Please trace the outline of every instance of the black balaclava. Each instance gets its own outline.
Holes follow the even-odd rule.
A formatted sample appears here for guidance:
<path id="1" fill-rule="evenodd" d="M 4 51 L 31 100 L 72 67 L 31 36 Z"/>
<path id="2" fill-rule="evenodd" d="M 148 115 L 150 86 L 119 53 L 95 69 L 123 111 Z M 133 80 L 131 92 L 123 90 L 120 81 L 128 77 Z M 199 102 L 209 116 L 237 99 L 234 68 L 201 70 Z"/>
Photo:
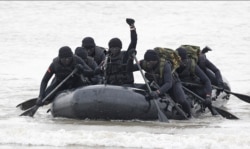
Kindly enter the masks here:
<path id="1" fill-rule="evenodd" d="M 59 56 L 58 54 L 59 58 L 65 58 L 72 57 L 73 56 L 73 52 L 72 52 L 70 47 L 66 46 L 64 46 L 60 48 L 59 51 Z"/>
<path id="2" fill-rule="evenodd" d="M 87 59 L 88 53 L 85 49 L 81 47 L 77 47 L 75 50 L 75 54 L 83 59 L 83 60 Z"/>
<path id="3" fill-rule="evenodd" d="M 73 59 L 73 52 L 72 52 L 70 47 L 66 46 L 62 47 L 59 49 L 59 56 L 58 54 L 61 64 L 64 64 L 62 65 L 66 66 L 70 65 Z"/>
<path id="4" fill-rule="evenodd" d="M 85 49 L 91 48 L 96 46 L 96 45 L 93 38 L 91 37 L 85 37 L 82 41 L 82 47 L 87 48 Z"/>
<path id="5" fill-rule="evenodd" d="M 159 61 L 159 57 L 157 53 L 155 53 L 157 52 L 151 49 L 149 49 L 149 51 L 148 49 L 144 55 L 144 59 L 147 63 L 147 67 L 146 69 L 150 71 L 151 70 L 156 69 L 156 67 Z"/>
<path id="6" fill-rule="evenodd" d="M 144 60 L 149 61 L 156 61 L 160 58 L 159 57 L 156 52 L 157 51 L 155 51 L 151 49 L 149 49 L 149 51 L 148 49 L 144 55 Z"/>
<path id="7" fill-rule="evenodd" d="M 91 37 L 87 37 L 83 39 L 82 42 L 82 47 L 83 47 L 87 50 L 88 54 L 88 55 L 93 57 L 95 54 L 95 47 L 96 45 L 93 38 Z"/>
<path id="8" fill-rule="evenodd" d="M 181 47 L 177 48 L 176 50 L 181 58 L 183 60 L 187 59 L 187 54 L 186 49 L 185 49 Z"/>
<path id="9" fill-rule="evenodd" d="M 109 42 L 108 44 L 110 53 L 111 53 L 111 55 L 115 57 L 115 56 L 119 55 L 119 54 L 121 51 L 122 47 L 122 43 L 120 39 L 118 38 L 112 38 Z"/>

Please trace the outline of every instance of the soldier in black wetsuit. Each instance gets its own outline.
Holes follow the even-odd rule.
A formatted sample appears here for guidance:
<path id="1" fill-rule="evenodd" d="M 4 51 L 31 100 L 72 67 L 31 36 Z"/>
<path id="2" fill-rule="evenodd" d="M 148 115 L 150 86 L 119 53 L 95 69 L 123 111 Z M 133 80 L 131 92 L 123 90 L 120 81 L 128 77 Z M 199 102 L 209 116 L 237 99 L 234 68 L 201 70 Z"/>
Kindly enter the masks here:
<path id="1" fill-rule="evenodd" d="M 63 84 L 58 88 L 56 92 L 51 95 L 46 101 L 45 104 L 47 104 L 51 102 L 58 92 L 64 90 L 69 89 L 73 89 L 86 85 L 82 82 L 80 78 L 80 74 L 82 74 L 85 76 L 93 76 L 95 72 L 90 69 L 82 59 L 77 56 L 73 55 L 73 53 L 70 47 L 66 46 L 59 48 L 59 53 L 58 57 L 54 58 L 48 69 L 43 77 L 40 87 L 40 91 L 39 96 L 36 103 L 39 107 L 43 105 L 42 101 L 44 97 L 45 97 L 62 81 L 76 68 L 78 69 L 78 73 L 74 74 Z M 47 87 L 47 84 L 54 74 L 55 75 L 55 77 L 50 86 Z"/>
<path id="2" fill-rule="evenodd" d="M 98 65 L 99 65 L 104 61 L 105 57 L 106 50 L 102 47 L 98 46 L 96 46 L 94 39 L 91 37 L 85 37 L 82 41 L 82 47 L 88 52 L 88 56 L 93 58 L 97 64 Z"/>
<path id="3" fill-rule="evenodd" d="M 177 74 L 175 72 L 171 73 L 173 69 L 171 61 L 165 60 L 167 61 L 160 61 L 159 55 L 154 50 L 148 49 L 144 55 L 144 59 L 139 62 L 141 67 L 146 73 L 146 77 L 150 82 L 154 81 L 161 87 L 155 91 L 152 91 L 150 94 L 151 97 L 156 99 L 160 96 L 166 94 L 164 93 L 168 93 L 173 100 L 180 104 L 187 115 L 187 117 L 191 117 L 191 106 L 189 102 L 187 100 L 184 92 L 182 88 L 182 85 Z M 134 67 L 134 71 L 140 70 L 139 69 L 139 68 L 135 63 Z M 162 77 L 161 74 L 161 70 L 163 70 Z"/>
<path id="4" fill-rule="evenodd" d="M 113 38 L 109 41 L 108 46 L 109 46 L 107 62 L 104 63 L 103 68 L 106 68 L 106 74 L 105 78 L 107 84 L 118 85 L 129 86 L 133 86 L 134 80 L 133 71 L 129 68 L 133 68 L 133 59 L 132 54 L 137 52 L 135 50 L 137 42 L 137 36 L 136 29 L 134 25 L 135 20 L 131 19 L 126 19 L 126 20 L 130 27 L 130 31 L 131 41 L 127 50 L 128 51 L 121 51 L 122 47 L 122 43 L 120 39 L 118 38 Z"/>
<path id="5" fill-rule="evenodd" d="M 205 99 L 204 105 L 209 108 L 209 109 L 213 115 L 217 115 L 218 113 L 212 109 L 211 97 L 212 89 L 211 82 L 207 76 L 193 60 L 187 57 L 187 54 L 186 49 L 185 49 L 181 47 L 177 49 L 176 49 L 182 60 L 182 62 L 180 66 L 176 71 L 178 74 L 182 82 L 187 82 L 203 84 L 203 87 L 189 86 L 187 86 L 188 88 L 196 93 Z"/>
<path id="6" fill-rule="evenodd" d="M 222 77 L 220 70 L 210 61 L 207 58 L 205 54 L 206 52 L 211 51 L 213 51 L 208 47 L 206 46 L 201 52 L 198 59 L 198 64 L 199 66 L 208 77 L 213 85 L 215 85 L 222 89 L 222 90 L 217 90 L 217 96 L 218 96 L 220 92 L 225 88 Z M 227 89 L 229 89 L 228 87 Z"/>
<path id="7" fill-rule="evenodd" d="M 84 61 L 92 70 L 96 70 L 101 68 L 99 67 L 98 66 L 96 62 L 93 58 L 93 57 L 88 56 L 88 54 L 87 50 L 81 47 L 77 47 L 75 50 L 75 54 L 84 60 Z M 102 82 L 102 76 L 101 78 L 100 74 L 98 74 L 90 78 L 88 78 L 90 84 L 101 84 Z"/>

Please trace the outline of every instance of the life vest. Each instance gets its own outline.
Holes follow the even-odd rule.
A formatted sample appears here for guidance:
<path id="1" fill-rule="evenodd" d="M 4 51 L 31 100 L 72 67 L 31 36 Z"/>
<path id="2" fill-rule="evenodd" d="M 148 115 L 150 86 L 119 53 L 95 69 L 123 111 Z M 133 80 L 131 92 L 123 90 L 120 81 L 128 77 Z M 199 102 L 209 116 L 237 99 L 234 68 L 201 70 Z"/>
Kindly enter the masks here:
<path id="1" fill-rule="evenodd" d="M 98 46 L 95 47 L 94 57 L 93 57 L 96 62 L 98 65 L 104 60 L 104 56 L 102 56 L 106 54 L 105 53 L 106 49 L 102 47 Z"/>
<path id="2" fill-rule="evenodd" d="M 54 67 L 55 71 L 55 74 L 56 80 L 60 82 L 61 81 L 64 79 L 74 70 L 76 63 L 75 57 L 73 55 L 73 62 L 68 66 L 63 66 L 60 62 L 59 58 L 58 57 L 54 59 L 53 60 Z"/>
<path id="3" fill-rule="evenodd" d="M 134 72 L 127 72 L 127 63 L 123 62 L 123 60 L 125 53 L 124 51 L 121 51 L 119 55 L 115 57 L 112 57 L 108 59 L 107 68 L 106 73 L 107 71 L 107 83 L 110 84 L 117 85 L 130 84 L 134 82 L 133 73 Z"/>

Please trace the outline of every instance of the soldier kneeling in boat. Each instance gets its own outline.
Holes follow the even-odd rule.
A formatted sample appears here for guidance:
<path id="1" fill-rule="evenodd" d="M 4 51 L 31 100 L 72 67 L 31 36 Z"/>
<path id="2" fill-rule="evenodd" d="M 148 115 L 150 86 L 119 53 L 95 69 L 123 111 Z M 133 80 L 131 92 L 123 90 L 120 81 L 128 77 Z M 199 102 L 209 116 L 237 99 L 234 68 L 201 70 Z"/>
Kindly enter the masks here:
<path id="1" fill-rule="evenodd" d="M 88 56 L 88 54 L 87 50 L 81 47 L 77 47 L 75 50 L 75 55 L 79 56 L 82 60 L 84 60 L 85 63 L 93 70 L 100 69 L 97 67 L 99 67 L 96 62 L 92 57 Z M 82 80 L 86 80 L 86 83 L 87 81 L 89 85 L 100 84 L 102 83 L 102 76 L 99 74 L 97 74 L 93 76 L 86 78 L 88 77 L 83 77 L 83 75 L 81 75 Z"/>
<path id="2" fill-rule="evenodd" d="M 135 25 L 134 27 L 135 20 L 127 17 L 126 21 L 129 26 L 130 32 L 130 36 L 131 40 L 127 50 L 126 51 L 122 51 L 122 41 L 118 38 L 111 38 L 108 44 L 109 48 L 102 66 L 104 73 L 104 84 L 118 85 L 127 86 L 133 86 L 134 84 L 134 78 L 133 74 L 132 69 L 129 68 L 133 68 L 133 59 L 132 54 L 136 54 L 136 50 L 135 50 L 137 43 L 137 35 Z"/>
<path id="3" fill-rule="evenodd" d="M 59 48 L 59 53 L 58 57 L 54 58 L 48 69 L 43 77 L 42 82 L 41 80 L 40 91 L 39 96 L 36 103 L 39 107 L 45 104 L 49 104 L 52 101 L 59 91 L 61 91 L 69 89 L 73 89 L 86 85 L 85 82 L 81 81 L 80 77 L 80 73 L 87 77 L 89 76 L 93 76 L 95 74 L 100 72 L 99 70 L 93 71 L 92 71 L 82 59 L 77 56 L 73 55 L 73 53 L 70 47 L 66 46 Z M 43 98 L 50 94 L 51 91 L 57 87 L 59 88 L 53 93 L 50 96 L 46 101 L 43 101 Z M 75 69 L 78 69 L 77 73 L 73 74 L 69 79 L 65 80 L 66 77 L 72 73 Z M 49 81 L 55 73 L 55 77 L 50 86 L 46 87 Z M 64 80 L 66 81 L 60 86 L 58 86 Z"/>
<path id="4" fill-rule="evenodd" d="M 160 96 L 164 96 L 165 93 L 168 93 L 173 100 L 181 105 L 188 118 L 192 117 L 191 116 L 191 106 L 189 102 L 187 100 L 180 81 L 177 74 L 174 71 L 174 62 L 171 60 L 167 58 L 163 58 L 159 52 L 155 52 L 160 49 L 166 50 L 165 49 L 167 48 L 155 48 L 154 50 L 148 49 L 144 55 L 144 60 L 139 61 L 139 64 L 144 71 L 146 71 L 146 78 L 151 82 L 153 81 L 157 83 L 160 87 L 160 88 L 156 90 L 151 92 L 150 95 L 152 98 L 156 99 Z M 134 70 L 139 70 L 139 67 L 136 65 L 134 65 Z"/>
<path id="5" fill-rule="evenodd" d="M 187 56 L 187 52 L 185 48 L 181 47 L 180 47 L 176 49 L 182 60 L 182 62 L 180 66 L 176 71 L 178 74 L 180 78 L 183 83 L 189 83 L 187 82 L 202 84 L 205 86 L 201 87 L 193 86 L 190 85 L 186 87 L 190 89 L 190 90 L 194 92 L 200 96 L 206 100 L 203 102 L 204 108 L 204 110 L 207 106 L 210 111 L 211 111 L 212 115 L 217 115 L 218 113 L 212 107 L 212 101 L 211 97 L 212 89 L 211 82 L 207 76 L 206 75 L 195 62 L 195 61 Z"/>

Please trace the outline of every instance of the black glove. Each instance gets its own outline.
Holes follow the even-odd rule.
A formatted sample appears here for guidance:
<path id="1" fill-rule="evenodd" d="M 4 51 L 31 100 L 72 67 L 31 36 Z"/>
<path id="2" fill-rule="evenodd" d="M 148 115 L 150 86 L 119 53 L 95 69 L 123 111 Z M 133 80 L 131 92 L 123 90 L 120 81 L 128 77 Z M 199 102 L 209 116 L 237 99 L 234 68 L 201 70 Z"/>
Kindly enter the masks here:
<path id="1" fill-rule="evenodd" d="M 131 18 L 127 18 L 126 21 L 129 26 L 134 26 L 135 21 L 133 21 L 135 20 Z"/>
<path id="2" fill-rule="evenodd" d="M 79 64 L 75 65 L 75 67 L 77 70 L 78 71 L 82 72 L 84 69 L 82 64 Z"/>
<path id="3" fill-rule="evenodd" d="M 224 89 L 224 83 L 222 82 L 220 82 L 219 81 L 218 86 L 222 92 Z"/>
<path id="4" fill-rule="evenodd" d="M 213 103 L 211 102 L 212 100 L 210 95 L 207 95 L 205 99 L 204 104 L 205 106 L 209 106 Z"/>
<path id="5" fill-rule="evenodd" d="M 212 49 L 207 46 L 204 48 L 203 48 L 202 52 L 203 54 L 209 52 L 207 51 L 212 51 Z"/>
<path id="6" fill-rule="evenodd" d="M 129 57 L 132 57 L 133 59 L 133 54 L 136 55 L 137 53 L 138 52 L 134 49 L 130 49 L 128 52 Z"/>
<path id="7" fill-rule="evenodd" d="M 150 97 L 156 99 L 159 97 L 159 93 L 158 95 L 157 91 L 153 91 L 149 93 Z"/>
<path id="8" fill-rule="evenodd" d="M 43 98 L 39 97 L 38 98 L 36 101 L 36 105 L 40 107 L 41 106 L 43 106 L 42 99 Z"/>

